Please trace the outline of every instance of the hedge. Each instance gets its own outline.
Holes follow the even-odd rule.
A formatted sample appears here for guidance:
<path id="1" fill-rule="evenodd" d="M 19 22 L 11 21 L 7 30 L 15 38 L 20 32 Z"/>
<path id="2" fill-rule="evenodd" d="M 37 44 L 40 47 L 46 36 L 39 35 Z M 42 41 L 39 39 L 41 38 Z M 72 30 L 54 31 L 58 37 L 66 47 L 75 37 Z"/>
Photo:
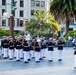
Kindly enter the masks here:
<path id="1" fill-rule="evenodd" d="M 68 37 L 71 36 L 74 38 L 75 36 L 76 38 L 76 30 L 72 30 L 74 31 L 70 31 L 65 35 L 65 39 L 68 40 Z"/>

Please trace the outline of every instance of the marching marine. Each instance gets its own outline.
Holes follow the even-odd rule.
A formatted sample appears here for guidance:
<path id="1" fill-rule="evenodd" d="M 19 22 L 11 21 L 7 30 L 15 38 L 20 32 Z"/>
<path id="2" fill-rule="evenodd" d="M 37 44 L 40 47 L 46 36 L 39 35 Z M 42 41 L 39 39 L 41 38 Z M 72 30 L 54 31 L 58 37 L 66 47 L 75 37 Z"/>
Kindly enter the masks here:
<path id="1" fill-rule="evenodd" d="M 5 60 L 8 56 L 8 54 L 9 42 L 7 38 L 8 37 L 4 37 L 3 44 L 3 48 L 4 54 L 3 52 L 4 56 L 4 58 Z"/>
<path id="2" fill-rule="evenodd" d="M 20 41 L 20 37 L 18 37 L 16 41 L 16 61 L 20 61 L 20 55 L 21 45 L 22 45 Z"/>
<path id="3" fill-rule="evenodd" d="M 53 38 L 50 38 L 48 43 L 48 47 L 49 55 L 49 62 L 53 62 L 53 54 L 54 48 L 55 42 L 54 44 Z"/>
<path id="4" fill-rule="evenodd" d="M 1 42 L 1 54 L 3 57 L 4 54 L 3 43 L 4 36 L 3 35 Z"/>
<path id="5" fill-rule="evenodd" d="M 35 47 L 34 49 L 35 45 L 34 47 L 35 44 L 34 39 L 32 39 L 30 47 L 31 58 L 35 58 Z"/>
<path id="6" fill-rule="evenodd" d="M 73 42 L 74 50 L 75 50 L 74 53 L 75 60 L 75 64 L 74 68 L 76 69 L 76 40 L 75 38 Z"/>
<path id="7" fill-rule="evenodd" d="M 24 63 L 28 63 L 29 51 L 29 46 L 28 42 L 24 39 L 22 42 L 23 49 L 24 53 L 23 51 L 24 55 Z"/>
<path id="8" fill-rule="evenodd" d="M 20 38 L 21 47 L 20 52 L 20 59 L 23 59 L 23 51 L 22 40 L 24 39 L 22 35 Z"/>
<path id="9" fill-rule="evenodd" d="M 45 59 L 45 53 L 46 47 L 46 43 L 44 39 L 42 39 L 40 45 L 40 50 L 41 48 L 40 53 L 40 59 L 41 61 L 44 57 Z"/>
<path id="10" fill-rule="evenodd" d="M 57 44 L 58 46 L 58 61 L 62 61 L 62 53 L 64 42 L 62 38 L 58 38 Z"/>
<path id="11" fill-rule="evenodd" d="M 9 45 L 9 59 L 12 60 L 14 55 L 14 43 L 13 38 L 10 38 Z"/>
<path id="12" fill-rule="evenodd" d="M 36 42 L 35 45 L 35 59 L 36 63 L 40 62 L 40 59 L 39 61 L 40 57 L 40 46 L 38 42 Z"/>

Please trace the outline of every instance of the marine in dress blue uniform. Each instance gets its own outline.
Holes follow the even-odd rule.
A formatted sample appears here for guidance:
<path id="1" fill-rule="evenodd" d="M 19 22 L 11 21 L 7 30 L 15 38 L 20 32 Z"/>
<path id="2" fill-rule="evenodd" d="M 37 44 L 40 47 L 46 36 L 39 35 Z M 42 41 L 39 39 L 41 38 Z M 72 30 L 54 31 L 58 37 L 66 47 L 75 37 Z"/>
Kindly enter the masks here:
<path id="1" fill-rule="evenodd" d="M 4 58 L 5 60 L 8 56 L 8 54 L 9 42 L 6 36 L 3 41 L 3 45 L 4 53 L 3 52 L 4 56 Z"/>
<path id="2" fill-rule="evenodd" d="M 41 41 L 40 48 L 41 49 L 40 52 L 40 59 L 41 61 L 44 57 L 45 59 L 45 56 L 46 44 L 45 40 L 42 39 Z"/>
<path id="3" fill-rule="evenodd" d="M 20 52 L 22 43 L 20 41 L 20 37 L 18 37 L 16 43 L 16 61 L 20 61 Z"/>
<path id="4" fill-rule="evenodd" d="M 35 43 L 33 39 L 30 46 L 30 48 L 31 58 L 35 58 L 35 52 L 34 47 Z"/>
<path id="5" fill-rule="evenodd" d="M 10 38 L 9 45 L 9 59 L 12 60 L 14 56 L 14 43 L 13 38 Z"/>
<path id="6" fill-rule="evenodd" d="M 24 55 L 24 63 L 28 63 L 28 59 L 29 51 L 29 45 L 25 39 L 24 39 L 22 43 L 23 47 Z"/>
<path id="7" fill-rule="evenodd" d="M 42 60 L 42 58 L 43 56 L 42 57 L 43 51 L 43 43 L 42 45 L 43 41 L 41 41 L 40 44 L 40 60 Z"/>
<path id="8" fill-rule="evenodd" d="M 3 44 L 3 40 L 4 36 L 1 41 L 1 51 L 2 57 L 4 54 Z"/>
<path id="9" fill-rule="evenodd" d="M 75 51 L 74 52 L 75 64 L 74 68 L 76 69 L 76 38 L 73 43 L 74 49 Z"/>
<path id="10" fill-rule="evenodd" d="M 49 55 L 49 62 L 53 62 L 53 55 L 54 47 L 55 43 L 54 43 L 52 38 L 50 38 L 48 43 L 48 47 Z"/>
<path id="11" fill-rule="evenodd" d="M 43 46 L 43 51 L 42 58 L 47 58 L 45 57 L 45 53 L 47 46 L 47 45 L 45 41 L 45 39 L 42 44 Z"/>
<path id="12" fill-rule="evenodd" d="M 20 39 L 21 44 L 20 55 L 20 59 L 23 59 L 23 48 L 22 44 L 23 36 L 21 36 Z"/>
<path id="13" fill-rule="evenodd" d="M 17 36 L 15 36 L 14 41 L 14 58 L 16 58 L 16 46 Z"/>
<path id="14" fill-rule="evenodd" d="M 62 53 L 64 42 L 61 37 L 60 39 L 59 37 L 57 44 L 58 42 L 58 61 L 62 61 Z"/>
<path id="15" fill-rule="evenodd" d="M 38 42 L 36 42 L 35 45 L 35 60 L 36 62 L 40 62 L 40 59 L 39 61 L 40 57 L 40 47 Z"/>

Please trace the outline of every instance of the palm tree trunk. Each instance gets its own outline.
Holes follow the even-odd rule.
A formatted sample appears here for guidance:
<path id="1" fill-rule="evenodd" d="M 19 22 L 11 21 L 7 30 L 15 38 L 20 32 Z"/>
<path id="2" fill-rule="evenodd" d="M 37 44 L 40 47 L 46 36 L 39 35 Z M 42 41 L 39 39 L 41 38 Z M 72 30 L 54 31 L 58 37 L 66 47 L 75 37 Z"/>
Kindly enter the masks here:
<path id="1" fill-rule="evenodd" d="M 66 10 L 66 35 L 68 33 L 69 29 L 69 20 L 68 15 Z"/>

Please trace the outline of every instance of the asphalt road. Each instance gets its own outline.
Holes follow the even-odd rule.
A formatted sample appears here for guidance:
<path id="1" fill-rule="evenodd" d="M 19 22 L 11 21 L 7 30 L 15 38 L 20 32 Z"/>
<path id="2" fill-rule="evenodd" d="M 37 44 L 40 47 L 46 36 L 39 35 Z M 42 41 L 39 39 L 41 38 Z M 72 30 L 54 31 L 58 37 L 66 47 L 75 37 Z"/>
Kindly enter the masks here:
<path id="1" fill-rule="evenodd" d="M 18 62 L 14 59 L 15 60 L 3 59 L 4 58 L 0 57 L 0 75 L 76 75 L 76 70 L 74 68 L 74 53 L 73 55 L 74 51 L 73 48 L 64 48 L 63 53 L 63 61 L 61 62 L 58 61 L 58 52 L 57 48 L 54 49 L 53 58 L 53 62 L 49 62 L 48 59 L 48 51 L 46 51 L 46 58 L 45 59 L 40 61 L 40 63 L 36 63 L 34 59 L 25 64 L 23 60 L 23 59 L 19 62 Z"/>

